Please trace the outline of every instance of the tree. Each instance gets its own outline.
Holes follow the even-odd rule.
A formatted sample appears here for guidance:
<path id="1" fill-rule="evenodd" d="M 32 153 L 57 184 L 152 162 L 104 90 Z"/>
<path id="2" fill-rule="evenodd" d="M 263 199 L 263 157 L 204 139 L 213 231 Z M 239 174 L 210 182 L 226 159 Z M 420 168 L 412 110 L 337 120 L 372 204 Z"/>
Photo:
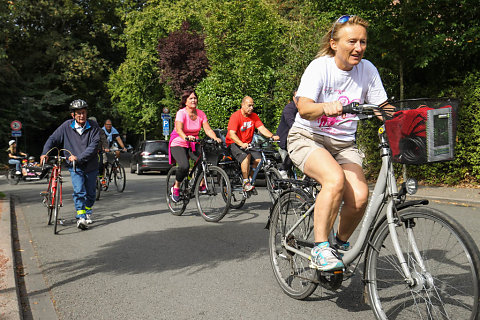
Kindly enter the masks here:
<path id="1" fill-rule="evenodd" d="M 186 20 L 180 29 L 169 34 L 166 38 L 160 39 L 157 49 L 159 57 L 159 66 L 161 74 L 161 82 L 166 83 L 171 87 L 176 96 L 180 96 L 183 90 L 188 87 L 195 87 L 206 75 L 206 71 L 208 67 L 208 61 L 205 50 L 204 41 L 204 37 L 194 31 L 190 31 L 190 25 Z"/>

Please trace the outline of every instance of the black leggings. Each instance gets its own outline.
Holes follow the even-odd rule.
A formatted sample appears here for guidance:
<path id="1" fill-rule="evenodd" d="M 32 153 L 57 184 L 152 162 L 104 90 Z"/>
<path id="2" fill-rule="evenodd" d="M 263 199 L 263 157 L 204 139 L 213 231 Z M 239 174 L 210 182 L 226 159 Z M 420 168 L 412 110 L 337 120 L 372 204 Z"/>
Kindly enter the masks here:
<path id="1" fill-rule="evenodd" d="M 171 153 L 176 162 L 177 162 L 178 168 L 176 172 L 176 180 L 181 183 L 188 174 L 189 168 L 189 158 L 196 160 L 198 159 L 200 152 L 200 146 L 197 144 L 195 152 L 192 152 L 190 148 L 186 148 L 178 146 L 170 148 Z"/>

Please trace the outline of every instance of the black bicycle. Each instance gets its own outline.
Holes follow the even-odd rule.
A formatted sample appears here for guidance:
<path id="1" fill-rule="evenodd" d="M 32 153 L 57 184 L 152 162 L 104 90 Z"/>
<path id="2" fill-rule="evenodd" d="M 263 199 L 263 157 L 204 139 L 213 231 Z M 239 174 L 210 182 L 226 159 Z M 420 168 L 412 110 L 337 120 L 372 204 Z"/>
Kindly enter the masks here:
<path id="1" fill-rule="evenodd" d="M 230 207 L 231 191 L 231 185 L 227 173 L 221 168 L 215 165 L 219 150 L 219 146 L 215 141 L 208 139 L 196 140 L 201 151 L 193 166 L 189 171 L 188 175 L 182 182 L 180 189 L 180 200 L 175 202 L 172 198 L 172 188 L 176 179 L 177 166 L 172 167 L 167 174 L 167 185 L 166 200 L 169 208 L 172 214 L 179 216 L 183 214 L 191 198 L 196 198 L 197 208 L 202 217 L 209 222 L 219 222 L 228 212 Z"/>
<path id="2" fill-rule="evenodd" d="M 261 153 L 261 162 L 253 172 L 251 184 L 254 185 L 258 177 L 259 171 L 264 170 L 266 185 L 270 199 L 273 204 L 280 194 L 280 189 L 275 186 L 282 178 L 280 173 L 277 168 L 277 162 L 274 155 L 275 151 L 268 148 L 261 147 L 256 145 L 252 145 L 247 149 Z M 223 168 L 229 177 L 232 188 L 231 207 L 235 209 L 240 209 L 245 204 L 246 200 L 257 193 L 256 189 L 249 191 L 245 191 L 243 188 L 243 178 L 240 164 L 230 155 L 229 149 L 225 149 L 224 155 L 217 165 L 222 168 Z M 268 143 L 272 143 L 274 140 L 268 140 Z"/>
<path id="3" fill-rule="evenodd" d="M 116 156 L 114 156 L 114 160 L 112 162 L 106 161 L 104 168 L 104 173 L 103 178 L 97 178 L 97 201 L 100 197 L 100 193 L 103 189 L 103 191 L 107 191 L 112 180 L 113 180 L 117 190 L 117 192 L 123 192 L 125 188 L 126 184 L 126 176 L 125 169 Z M 112 152 L 112 154 L 116 154 Z"/>

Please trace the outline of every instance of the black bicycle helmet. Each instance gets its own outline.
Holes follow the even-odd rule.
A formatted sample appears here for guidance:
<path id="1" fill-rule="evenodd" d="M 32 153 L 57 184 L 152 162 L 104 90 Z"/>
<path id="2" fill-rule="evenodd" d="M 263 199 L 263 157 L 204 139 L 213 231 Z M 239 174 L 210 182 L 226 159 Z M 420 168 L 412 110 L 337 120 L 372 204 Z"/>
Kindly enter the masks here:
<path id="1" fill-rule="evenodd" d="M 87 105 L 86 101 L 79 99 L 78 99 L 71 102 L 69 107 L 70 109 L 70 111 L 78 110 L 82 109 L 86 109 L 88 107 L 88 103 Z"/>

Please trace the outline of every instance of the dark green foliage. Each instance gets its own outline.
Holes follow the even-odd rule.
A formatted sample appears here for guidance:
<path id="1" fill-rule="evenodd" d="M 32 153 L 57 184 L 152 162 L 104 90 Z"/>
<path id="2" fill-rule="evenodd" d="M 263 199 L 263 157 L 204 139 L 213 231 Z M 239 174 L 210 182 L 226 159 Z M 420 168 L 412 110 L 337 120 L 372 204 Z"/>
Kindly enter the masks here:
<path id="1" fill-rule="evenodd" d="M 368 47 L 365 58 L 373 62 L 379 71 L 388 95 L 403 98 L 452 96 L 462 99 L 455 161 L 412 167 L 408 170 L 419 179 L 434 183 L 478 182 L 480 177 L 480 125 L 478 120 L 480 77 L 479 5 L 475 0 L 428 0 L 424 1 L 402 0 L 363 0 L 347 2 L 339 0 L 196 0 L 156 0 L 44 1 L 19 0 L 2 2 L 0 6 L 0 127 L 3 146 L 9 140 L 9 124 L 13 118 L 21 120 L 30 131 L 21 143 L 40 145 L 58 124 L 69 116 L 65 109 L 72 98 L 85 98 L 100 121 L 105 116 L 114 117 L 116 126 L 135 134 L 146 134 L 148 138 L 162 138 L 160 116 L 163 107 L 169 107 L 173 117 L 179 103 L 178 93 L 188 86 L 195 86 L 199 97 L 199 108 L 205 111 L 213 128 L 225 128 L 230 114 L 239 108 L 241 99 L 248 94 L 255 100 L 255 110 L 270 130 L 275 131 L 282 110 L 291 98 L 291 93 L 298 85 L 304 69 L 317 53 L 322 36 L 339 16 L 350 13 L 361 16 L 370 21 Z M 369 177 L 376 175 L 379 167 L 377 130 L 380 122 L 373 120 L 361 124 L 358 134 L 359 144 L 366 154 L 366 172 Z M 181 48 L 181 42 L 197 42 L 189 48 Z M 188 32 L 181 26 L 186 20 L 190 25 Z"/>
<path id="2" fill-rule="evenodd" d="M 157 49 L 159 56 L 159 67 L 161 71 L 161 81 L 168 84 L 173 90 L 177 97 L 180 97 L 183 90 L 194 87 L 205 77 L 208 66 L 208 60 L 206 56 L 204 42 L 204 37 L 195 32 L 189 30 L 190 25 L 185 20 L 180 30 L 172 32 L 166 38 L 160 39 Z"/>

